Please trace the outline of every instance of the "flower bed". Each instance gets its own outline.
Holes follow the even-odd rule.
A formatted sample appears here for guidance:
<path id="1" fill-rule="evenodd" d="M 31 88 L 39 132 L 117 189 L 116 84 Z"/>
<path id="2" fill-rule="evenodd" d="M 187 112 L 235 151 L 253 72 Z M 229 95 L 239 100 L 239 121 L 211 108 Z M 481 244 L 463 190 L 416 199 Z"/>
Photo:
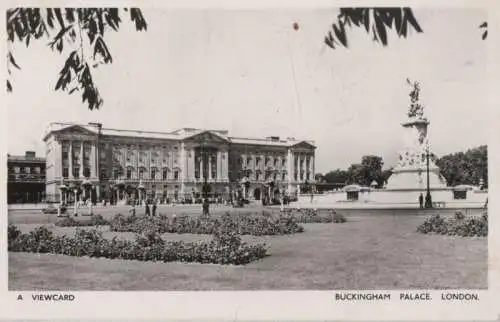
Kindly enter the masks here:
<path id="1" fill-rule="evenodd" d="M 488 220 L 487 213 L 485 213 L 480 217 L 465 217 L 461 212 L 457 212 L 453 218 L 442 218 L 439 214 L 429 217 L 425 222 L 418 226 L 417 231 L 424 234 L 433 233 L 444 235 L 466 237 L 471 237 L 475 236 L 480 237 L 484 237 L 488 235 Z"/>
<path id="2" fill-rule="evenodd" d="M 320 214 L 317 210 L 309 209 L 299 211 L 296 213 L 289 213 L 295 217 L 298 223 L 344 223 L 348 220 L 341 214 L 337 213 L 333 210 L 329 210 L 326 214 Z"/>
<path id="3" fill-rule="evenodd" d="M 74 218 L 70 217 L 65 218 L 60 220 L 55 223 L 56 226 L 63 227 L 75 227 L 94 226 L 109 225 L 109 222 L 104 219 L 101 215 L 94 215 L 89 218 L 90 219 L 80 220 L 75 220 Z"/>
<path id="4" fill-rule="evenodd" d="M 268 235 L 280 235 L 304 232 L 304 228 L 298 224 L 294 217 L 284 215 L 274 216 L 269 213 L 263 212 L 261 213 L 255 213 L 233 214 L 227 213 L 218 218 L 207 216 L 190 217 L 186 215 L 171 218 L 161 215 L 157 217 L 125 217 L 121 215 L 115 216 L 110 222 L 110 230 L 120 232 L 128 231 L 138 233 L 149 230 L 155 231 L 159 233 L 172 233 L 213 234 L 223 227 L 231 230 L 240 235 L 253 235 L 257 236 Z"/>
<path id="5" fill-rule="evenodd" d="M 26 234 L 22 234 L 17 227 L 10 225 L 8 229 L 8 250 L 14 252 L 28 252 L 62 254 L 72 256 L 83 256 L 146 261 L 159 261 L 168 262 L 175 261 L 242 265 L 257 260 L 266 256 L 267 248 L 265 244 L 250 245 L 241 241 L 241 237 L 232 232 L 222 230 L 218 230 L 210 242 L 185 242 L 181 241 L 169 242 L 164 241 L 156 231 L 145 231 L 142 235 L 137 235 L 134 241 L 121 240 L 116 237 L 110 240 L 104 238 L 101 232 L 94 229 L 88 230 L 77 229 L 75 237 L 61 236 L 56 236 L 44 226 L 40 227 Z"/>

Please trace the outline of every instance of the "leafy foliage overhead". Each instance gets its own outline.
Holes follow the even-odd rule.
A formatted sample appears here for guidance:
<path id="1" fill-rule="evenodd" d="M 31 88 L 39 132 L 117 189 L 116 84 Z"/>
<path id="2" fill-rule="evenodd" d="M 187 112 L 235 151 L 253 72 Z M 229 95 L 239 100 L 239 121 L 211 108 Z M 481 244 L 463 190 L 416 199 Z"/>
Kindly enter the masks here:
<path id="1" fill-rule="evenodd" d="M 409 29 L 412 28 L 419 33 L 423 32 L 413 13 L 412 9 L 408 8 L 386 8 L 379 7 L 375 8 L 341 8 L 337 17 L 337 21 L 332 24 L 332 28 L 325 37 L 325 43 L 334 50 L 339 45 L 348 48 L 348 42 L 346 32 L 347 28 L 356 27 L 364 27 L 367 33 L 372 35 L 374 41 L 380 43 L 385 46 L 388 44 L 387 29 L 394 29 L 399 37 L 407 37 Z"/>
<path id="2" fill-rule="evenodd" d="M 111 31 L 117 32 L 122 22 L 122 17 L 127 14 L 134 24 L 137 31 L 147 30 L 147 24 L 139 8 L 126 8 L 122 10 L 115 8 L 14 8 L 7 10 L 7 34 L 9 43 L 20 42 L 29 47 L 33 39 L 49 38 L 48 45 L 52 50 L 65 55 L 65 50 L 69 52 L 64 65 L 60 71 L 55 90 L 66 91 L 71 94 L 77 91 L 81 92 L 82 102 L 86 102 L 90 110 L 97 109 L 102 106 L 103 102 L 98 90 L 94 83 L 91 70 L 101 64 L 108 64 L 113 62 L 113 57 L 104 39 L 106 32 Z M 20 69 L 9 47 L 7 58 L 8 72 L 11 76 L 12 67 Z M 7 91 L 12 91 L 13 87 L 11 81 L 7 78 Z"/>

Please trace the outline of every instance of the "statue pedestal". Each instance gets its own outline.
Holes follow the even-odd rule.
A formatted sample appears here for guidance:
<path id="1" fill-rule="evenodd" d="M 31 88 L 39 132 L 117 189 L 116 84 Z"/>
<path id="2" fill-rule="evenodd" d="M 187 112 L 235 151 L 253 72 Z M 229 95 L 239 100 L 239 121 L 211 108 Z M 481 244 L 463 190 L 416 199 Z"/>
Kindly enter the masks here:
<path id="1" fill-rule="evenodd" d="M 429 121 L 423 117 L 412 117 L 402 124 L 404 135 L 404 146 L 399 155 L 399 161 L 388 180 L 386 188 L 389 190 L 393 189 L 398 190 L 416 190 L 425 191 L 427 188 L 427 153 L 430 153 L 429 142 L 427 136 Z M 431 189 L 442 189 L 447 187 L 445 180 L 440 176 L 439 169 L 431 158 L 429 161 L 429 185 Z"/>

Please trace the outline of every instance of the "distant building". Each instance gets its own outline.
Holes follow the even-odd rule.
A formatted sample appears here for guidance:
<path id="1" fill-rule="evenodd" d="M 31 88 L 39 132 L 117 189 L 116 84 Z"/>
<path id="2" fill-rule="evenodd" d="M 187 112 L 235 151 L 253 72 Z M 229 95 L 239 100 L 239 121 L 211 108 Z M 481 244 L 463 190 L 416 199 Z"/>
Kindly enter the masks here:
<path id="1" fill-rule="evenodd" d="M 45 189 L 46 167 L 45 158 L 37 157 L 36 156 L 35 152 L 27 151 L 24 156 L 18 156 L 8 155 L 8 169 L 7 192 L 7 200 L 9 204 L 16 203 L 31 203 L 42 202 L 45 197 Z"/>
<path id="2" fill-rule="evenodd" d="M 202 185 L 205 179 L 210 186 L 212 195 L 222 195 L 241 188 L 250 199 L 261 199 L 262 194 L 279 189 L 294 193 L 299 185 L 314 184 L 314 165 L 315 147 L 313 142 L 291 138 L 270 137 L 257 139 L 230 137 L 228 131 L 185 128 L 166 133 L 111 129 L 102 128 L 101 124 L 95 123 L 83 124 L 61 123 L 51 123 L 45 136 L 47 167 L 47 194 L 58 200 L 61 186 L 71 188 L 62 195 L 71 201 L 72 191 L 84 182 L 91 184 L 98 198 L 114 199 L 121 201 L 130 198 L 144 199 L 145 194 L 161 198 L 189 199 L 196 198 L 202 191 Z"/>

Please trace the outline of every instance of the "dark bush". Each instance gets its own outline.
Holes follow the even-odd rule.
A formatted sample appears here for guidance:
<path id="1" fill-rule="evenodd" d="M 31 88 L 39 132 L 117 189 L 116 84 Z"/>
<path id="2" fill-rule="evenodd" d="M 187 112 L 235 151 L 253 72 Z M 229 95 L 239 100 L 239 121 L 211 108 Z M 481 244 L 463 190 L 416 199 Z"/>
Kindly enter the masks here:
<path id="1" fill-rule="evenodd" d="M 330 210 L 325 213 L 321 213 L 314 209 L 306 209 L 304 210 L 298 211 L 294 214 L 290 209 L 287 213 L 291 216 L 295 217 L 298 223 L 344 223 L 348 220 L 341 214 L 339 214 L 332 210 Z"/>
<path id="2" fill-rule="evenodd" d="M 132 217 L 115 216 L 110 223 L 110 231 L 128 231 L 138 233 L 149 230 L 153 230 L 159 233 L 174 233 L 213 234 L 223 226 L 229 229 L 228 227 L 237 233 L 243 235 L 278 235 L 298 233 L 305 231 L 294 218 L 281 214 L 276 218 L 269 212 L 255 213 L 231 214 L 229 212 L 222 215 L 220 219 L 215 217 L 207 216 L 190 217 L 184 214 L 170 219 L 166 216 L 161 215 L 158 217 Z"/>
<path id="3" fill-rule="evenodd" d="M 62 236 L 55 236 L 45 227 L 38 228 L 28 234 L 21 234 L 16 226 L 11 226 L 9 235 L 8 246 L 9 251 L 18 252 L 50 253 L 67 255 L 111 258 L 146 261 L 161 261 L 165 262 L 174 261 L 241 265 L 265 257 L 267 252 L 267 246 L 263 244 L 249 245 L 241 241 L 241 237 L 234 232 L 223 229 L 218 230 L 210 242 L 198 242 L 194 243 L 178 241 L 174 242 L 165 242 L 156 230 L 149 230 L 137 235 L 135 241 L 118 240 L 116 237 L 110 240 L 103 238 L 102 233 L 94 229 L 88 230 L 78 229 L 74 237 Z"/>
<path id="4" fill-rule="evenodd" d="M 452 218 L 445 219 L 438 214 L 428 218 L 421 225 L 417 227 L 417 231 L 424 234 L 433 233 L 444 235 L 466 237 L 471 237 L 475 236 L 480 237 L 484 237 L 488 235 L 488 227 L 487 214 L 485 218 L 484 214 L 480 217 L 463 217 L 456 215 Z"/>
<path id="5" fill-rule="evenodd" d="M 21 235 L 21 231 L 16 227 L 18 226 L 13 225 L 9 225 L 8 228 L 8 241 L 13 240 L 17 238 Z"/>
<path id="6" fill-rule="evenodd" d="M 455 220 L 461 220 L 465 219 L 465 216 L 462 211 L 456 211 L 454 216 Z"/>
<path id="7" fill-rule="evenodd" d="M 67 217 L 57 221 L 54 225 L 61 227 L 79 227 L 92 226 L 109 225 L 109 222 L 105 220 L 102 216 L 103 215 L 94 215 L 89 218 L 90 219 L 80 220 L 76 220 L 72 217 Z"/>

